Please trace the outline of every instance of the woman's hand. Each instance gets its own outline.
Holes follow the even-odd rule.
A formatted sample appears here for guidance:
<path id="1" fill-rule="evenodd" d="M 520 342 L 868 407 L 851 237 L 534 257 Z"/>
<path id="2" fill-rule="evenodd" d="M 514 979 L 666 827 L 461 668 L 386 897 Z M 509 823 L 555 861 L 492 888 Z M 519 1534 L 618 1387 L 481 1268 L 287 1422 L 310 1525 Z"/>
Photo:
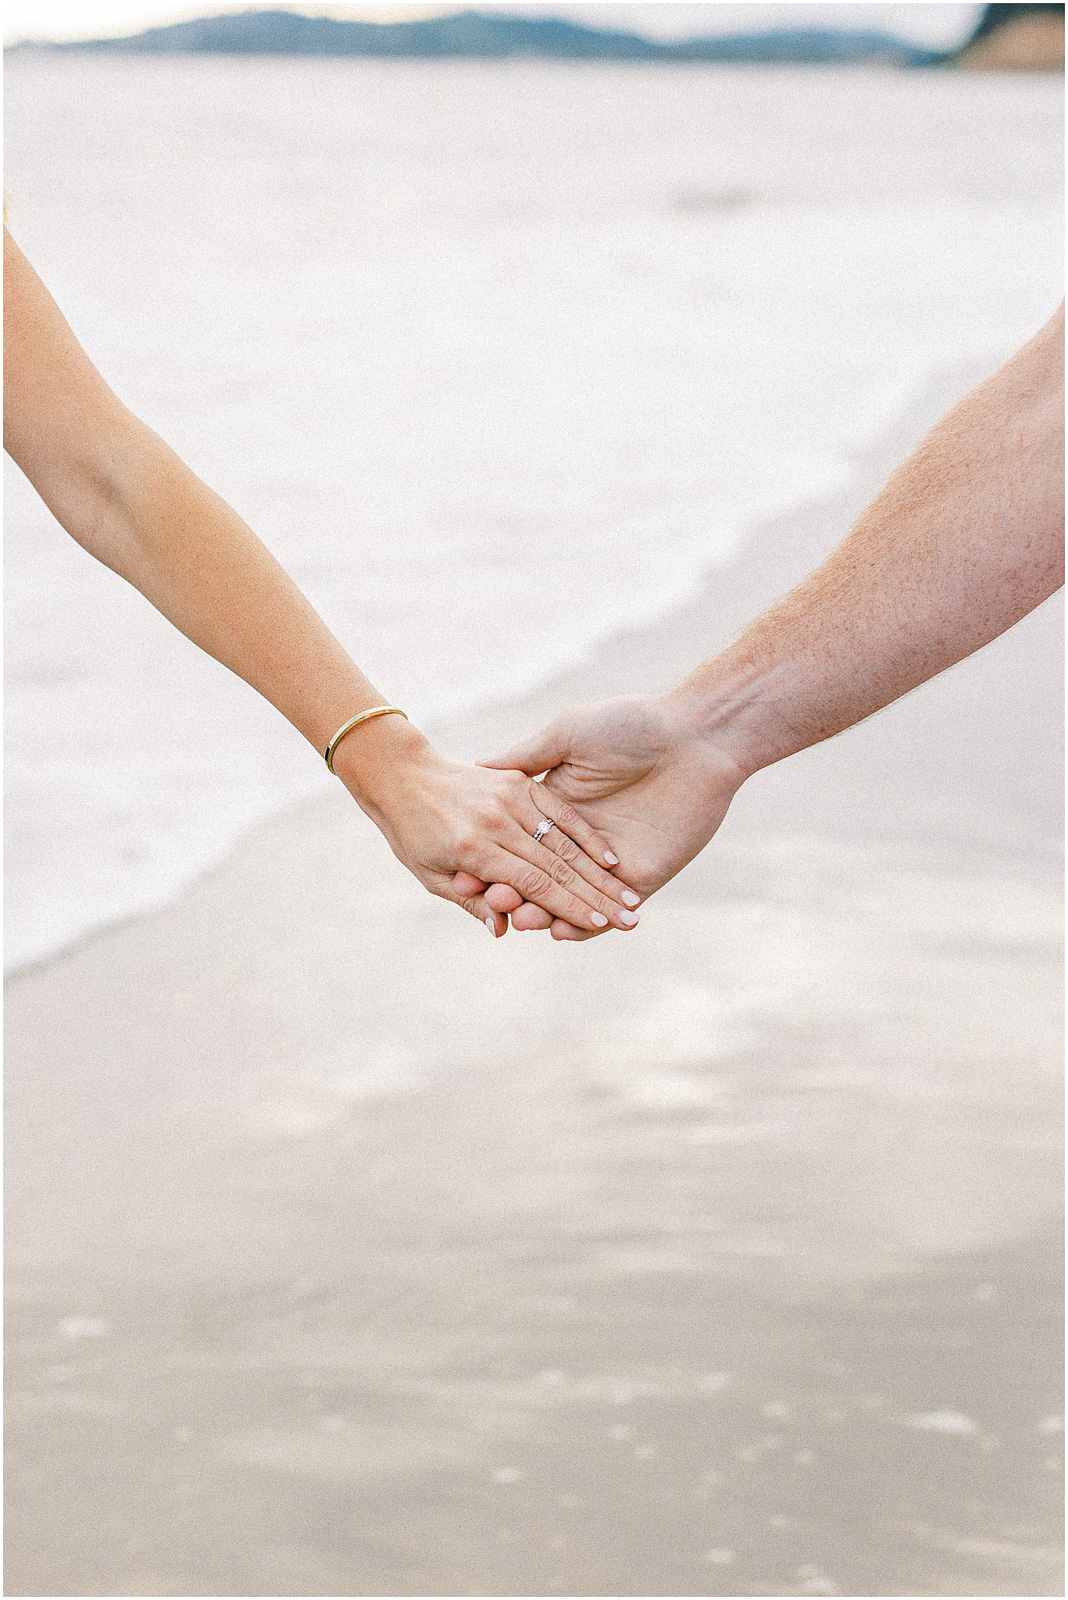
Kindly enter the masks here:
<path id="1" fill-rule="evenodd" d="M 456 903 L 484 922 L 496 938 L 508 930 L 508 917 L 490 907 L 480 890 L 467 894 L 453 882 L 459 872 L 478 882 L 506 885 L 522 900 L 538 907 L 548 916 L 590 933 L 612 926 L 624 930 L 636 925 L 639 897 L 607 869 L 617 861 L 605 839 L 565 800 L 521 773 L 457 765 L 442 759 L 419 732 L 398 717 L 385 717 L 356 730 L 337 748 L 334 770 L 383 833 L 395 854 L 431 892 Z M 540 843 L 532 835 L 545 818 L 555 823 Z"/>

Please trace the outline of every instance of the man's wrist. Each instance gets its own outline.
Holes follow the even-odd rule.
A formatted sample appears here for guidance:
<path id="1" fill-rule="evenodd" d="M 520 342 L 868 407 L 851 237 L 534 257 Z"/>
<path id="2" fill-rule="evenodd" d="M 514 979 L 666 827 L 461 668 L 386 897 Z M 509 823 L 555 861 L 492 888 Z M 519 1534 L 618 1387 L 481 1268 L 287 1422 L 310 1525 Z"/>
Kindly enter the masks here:
<path id="1" fill-rule="evenodd" d="M 791 738 L 782 714 L 781 691 L 777 690 L 775 673 L 728 660 L 713 660 L 703 665 L 663 697 L 667 713 L 678 730 L 678 737 L 702 745 L 734 764 L 745 779 L 790 753 Z"/>

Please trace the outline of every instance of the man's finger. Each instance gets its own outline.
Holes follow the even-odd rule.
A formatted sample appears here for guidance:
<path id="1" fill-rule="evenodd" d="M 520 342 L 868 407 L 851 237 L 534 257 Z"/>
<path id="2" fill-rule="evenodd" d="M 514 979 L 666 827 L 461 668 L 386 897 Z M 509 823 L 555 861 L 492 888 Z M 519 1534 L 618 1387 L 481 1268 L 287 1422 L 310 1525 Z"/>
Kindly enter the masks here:
<path id="1" fill-rule="evenodd" d="M 459 895 L 466 897 L 473 897 L 483 894 L 487 887 L 486 883 L 472 874 L 464 871 L 457 871 L 453 877 L 453 887 Z"/>
<path id="2" fill-rule="evenodd" d="M 521 771 L 534 778 L 559 764 L 567 758 L 567 744 L 563 737 L 555 731 L 551 724 L 533 736 L 514 745 L 502 755 L 480 760 L 477 764 L 489 768 Z"/>
<path id="3" fill-rule="evenodd" d="M 529 902 L 525 902 L 511 914 L 511 926 L 516 931 L 542 931 L 550 929 L 554 940 L 578 942 L 597 937 L 611 929 L 582 930 L 559 918 L 554 918 L 540 907 Z"/>
<path id="4" fill-rule="evenodd" d="M 582 942 L 597 937 L 602 933 L 609 930 L 586 930 L 578 928 L 560 918 L 556 918 L 551 922 L 550 933 L 552 939 L 559 942 Z"/>
<path id="5" fill-rule="evenodd" d="M 525 902 L 512 912 L 512 927 L 517 931 L 543 931 L 549 929 L 554 919 L 550 913 L 535 905 Z"/>
<path id="6" fill-rule="evenodd" d="M 439 887 L 433 881 L 427 885 L 437 894 L 457 905 L 482 922 L 496 939 L 507 933 L 509 926 L 508 916 L 498 912 L 487 903 L 481 892 L 466 895 L 456 888 L 455 880 L 438 879 Z M 456 874 L 466 878 L 469 882 L 481 884 L 481 880 L 475 879 L 471 874 Z"/>
<path id="7" fill-rule="evenodd" d="M 493 910 L 498 913 L 508 914 L 517 911 L 523 904 L 523 898 L 516 890 L 505 884 L 493 884 L 487 889 L 484 897 L 487 905 Z M 549 925 L 547 920 L 545 926 Z"/>
<path id="8" fill-rule="evenodd" d="M 522 895 L 505 884 L 494 884 L 490 885 L 470 873 L 460 870 L 453 875 L 452 884 L 455 891 L 462 897 L 469 898 L 484 896 L 487 906 L 496 913 L 508 914 L 518 909 L 523 903 Z"/>

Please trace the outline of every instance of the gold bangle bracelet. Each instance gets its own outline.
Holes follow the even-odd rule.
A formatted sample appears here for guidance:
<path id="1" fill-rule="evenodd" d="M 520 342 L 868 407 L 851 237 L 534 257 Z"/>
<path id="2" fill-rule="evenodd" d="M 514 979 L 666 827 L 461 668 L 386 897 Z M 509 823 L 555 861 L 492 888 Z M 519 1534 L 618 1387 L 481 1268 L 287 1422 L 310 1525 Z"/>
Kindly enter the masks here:
<path id="1" fill-rule="evenodd" d="M 330 741 L 325 752 L 325 761 L 330 772 L 334 773 L 333 759 L 337 746 L 348 733 L 359 724 L 374 718 L 390 714 L 397 714 L 408 720 L 405 712 L 398 707 L 386 705 L 373 708 L 362 712 L 347 721 L 339 728 Z"/>

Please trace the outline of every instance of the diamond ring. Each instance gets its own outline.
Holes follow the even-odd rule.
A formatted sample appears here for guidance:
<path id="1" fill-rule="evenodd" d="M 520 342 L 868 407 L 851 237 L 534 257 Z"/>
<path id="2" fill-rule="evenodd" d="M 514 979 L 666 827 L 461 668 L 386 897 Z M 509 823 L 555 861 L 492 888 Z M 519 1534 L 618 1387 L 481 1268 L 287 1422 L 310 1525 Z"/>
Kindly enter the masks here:
<path id="1" fill-rule="evenodd" d="M 548 833 L 556 824 L 551 818 L 543 818 L 533 833 L 533 838 L 535 842 L 542 842 Z"/>

